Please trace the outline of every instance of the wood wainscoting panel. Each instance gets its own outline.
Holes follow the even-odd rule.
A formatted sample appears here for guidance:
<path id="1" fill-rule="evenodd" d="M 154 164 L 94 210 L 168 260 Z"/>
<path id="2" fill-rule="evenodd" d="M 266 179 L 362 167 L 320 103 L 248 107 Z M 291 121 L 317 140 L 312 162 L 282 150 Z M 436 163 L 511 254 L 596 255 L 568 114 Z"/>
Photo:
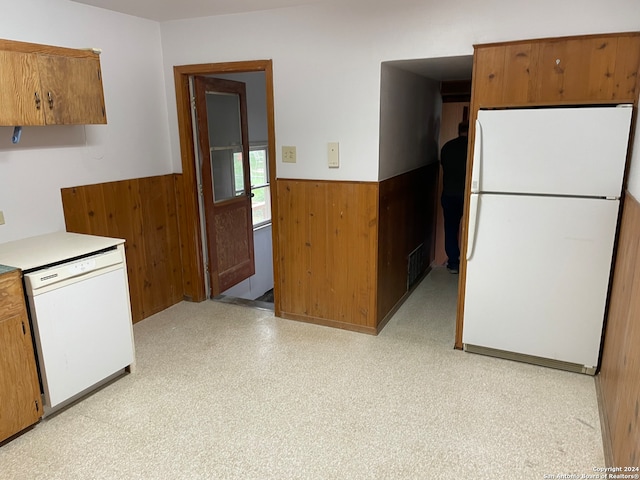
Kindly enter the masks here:
<path id="1" fill-rule="evenodd" d="M 186 193 L 196 187 L 184 184 L 187 181 L 183 174 L 174 174 L 175 186 L 176 209 L 178 218 L 178 222 L 181 259 L 182 266 L 183 296 L 185 300 L 197 302 L 207 299 L 204 286 L 204 276 L 205 270 L 202 252 L 202 240 L 200 234 L 200 220 L 198 215 L 197 202 L 192 196 Z M 196 208 L 186 208 L 186 204 L 196 202 Z"/>
<path id="2" fill-rule="evenodd" d="M 368 333 L 376 333 L 376 287 L 378 211 L 378 182 L 323 181 L 279 179 L 277 183 L 279 225 L 279 281 L 282 317 L 327 325 Z"/>
<path id="3" fill-rule="evenodd" d="M 409 291 L 408 278 L 409 254 L 422 244 L 423 255 L 419 273 L 424 274 L 434 259 L 436 215 L 439 204 L 437 197 L 439 174 L 439 163 L 435 163 L 380 182 L 378 256 L 378 281 L 377 306 L 378 312 L 377 325 L 378 331 L 383 327 L 388 314 L 393 312 Z"/>
<path id="4" fill-rule="evenodd" d="M 67 231 L 126 239 L 125 246 L 133 321 L 136 322 L 167 308 L 183 299 L 182 272 L 180 246 L 176 208 L 175 180 L 174 175 L 165 175 L 91 185 L 63 188 L 61 192 Z"/>
<path id="5" fill-rule="evenodd" d="M 610 440 L 611 445 L 605 446 L 605 451 L 610 451 L 613 458 L 606 458 L 608 466 L 638 466 L 640 462 L 640 203 L 627 193 L 625 199 L 613 279 L 599 379 L 600 384 L 602 416 L 605 420 L 603 437 Z"/>

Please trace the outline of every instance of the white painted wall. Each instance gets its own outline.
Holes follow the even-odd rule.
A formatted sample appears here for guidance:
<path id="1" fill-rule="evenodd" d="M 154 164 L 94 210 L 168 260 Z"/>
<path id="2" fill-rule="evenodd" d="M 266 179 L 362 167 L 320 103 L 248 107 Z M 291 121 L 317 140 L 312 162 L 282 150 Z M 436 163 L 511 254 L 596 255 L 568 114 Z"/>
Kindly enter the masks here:
<path id="1" fill-rule="evenodd" d="M 98 47 L 102 49 L 101 61 L 108 125 L 80 126 L 24 127 L 20 144 L 11 144 L 12 127 L 0 127 L 0 209 L 4 212 L 6 224 L 0 226 L 0 243 L 25 237 L 65 229 L 60 190 L 64 187 L 172 173 L 168 136 L 167 111 L 159 23 L 62 0 L 0 0 L 0 38 L 74 48 Z"/>
<path id="2" fill-rule="evenodd" d="M 379 172 L 379 179 L 384 180 L 434 162 L 438 162 L 438 142 L 442 108 L 442 101 L 440 93 L 440 83 L 383 63 L 381 73 Z"/>
<path id="3" fill-rule="evenodd" d="M 521 2 L 506 0 L 444 2 L 440 0 L 337 0 L 319 4 L 261 12 L 161 23 L 168 100 L 172 156 L 174 171 L 181 171 L 172 70 L 173 65 L 240 60 L 273 59 L 277 152 L 284 145 L 296 145 L 298 158 L 297 164 L 282 164 L 279 157 L 277 175 L 282 178 L 332 179 L 378 181 L 380 91 L 381 65 L 383 61 L 468 55 L 473 53 L 472 44 L 545 37 L 640 30 L 640 3 L 636 0 L 580 0 Z M 341 168 L 328 169 L 326 142 L 340 141 Z"/>

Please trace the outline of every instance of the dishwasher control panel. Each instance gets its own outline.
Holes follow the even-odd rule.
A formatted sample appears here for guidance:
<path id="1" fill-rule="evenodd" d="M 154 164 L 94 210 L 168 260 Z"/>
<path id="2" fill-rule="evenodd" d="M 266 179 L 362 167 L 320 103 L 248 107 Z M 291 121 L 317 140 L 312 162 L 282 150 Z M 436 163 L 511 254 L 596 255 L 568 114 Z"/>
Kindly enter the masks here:
<path id="1" fill-rule="evenodd" d="M 112 250 L 91 255 L 47 268 L 30 272 L 24 275 L 25 286 L 28 293 L 32 292 L 35 293 L 39 289 L 68 280 L 122 264 L 123 260 L 122 256 L 121 249 L 117 248 Z"/>
<path id="2" fill-rule="evenodd" d="M 74 276 L 96 269 L 96 261 L 94 257 L 89 259 L 80 261 L 68 266 L 68 273 Z"/>

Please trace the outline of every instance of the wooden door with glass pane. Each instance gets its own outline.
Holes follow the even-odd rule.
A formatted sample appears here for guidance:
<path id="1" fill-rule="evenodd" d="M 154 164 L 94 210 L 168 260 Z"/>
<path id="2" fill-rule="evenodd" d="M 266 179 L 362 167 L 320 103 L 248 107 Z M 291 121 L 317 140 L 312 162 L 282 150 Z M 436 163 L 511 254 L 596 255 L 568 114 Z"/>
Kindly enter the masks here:
<path id="1" fill-rule="evenodd" d="M 209 274 L 212 298 L 247 278 L 255 273 L 249 163 L 249 150 L 245 83 L 240 82 L 196 76 L 195 81 L 196 104 L 199 141 L 209 264 Z"/>

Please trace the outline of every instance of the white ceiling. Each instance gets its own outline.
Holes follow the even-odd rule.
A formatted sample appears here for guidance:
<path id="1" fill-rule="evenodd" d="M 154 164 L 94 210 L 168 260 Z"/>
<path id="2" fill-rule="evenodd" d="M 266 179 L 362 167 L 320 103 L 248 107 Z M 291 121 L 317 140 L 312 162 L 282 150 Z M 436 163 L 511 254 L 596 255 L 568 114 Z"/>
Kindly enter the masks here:
<path id="1" fill-rule="evenodd" d="M 165 21 L 248 12 L 317 3 L 322 0 L 70 0 L 80 3 L 157 21 Z"/>
<path id="2" fill-rule="evenodd" d="M 75 2 L 162 22 L 174 20 L 266 10 L 317 3 L 321 3 L 328 0 L 70 0 Z M 387 62 L 394 66 L 436 80 L 467 80 L 471 78 L 472 62 L 472 55 L 466 56 L 411 60 Z"/>

